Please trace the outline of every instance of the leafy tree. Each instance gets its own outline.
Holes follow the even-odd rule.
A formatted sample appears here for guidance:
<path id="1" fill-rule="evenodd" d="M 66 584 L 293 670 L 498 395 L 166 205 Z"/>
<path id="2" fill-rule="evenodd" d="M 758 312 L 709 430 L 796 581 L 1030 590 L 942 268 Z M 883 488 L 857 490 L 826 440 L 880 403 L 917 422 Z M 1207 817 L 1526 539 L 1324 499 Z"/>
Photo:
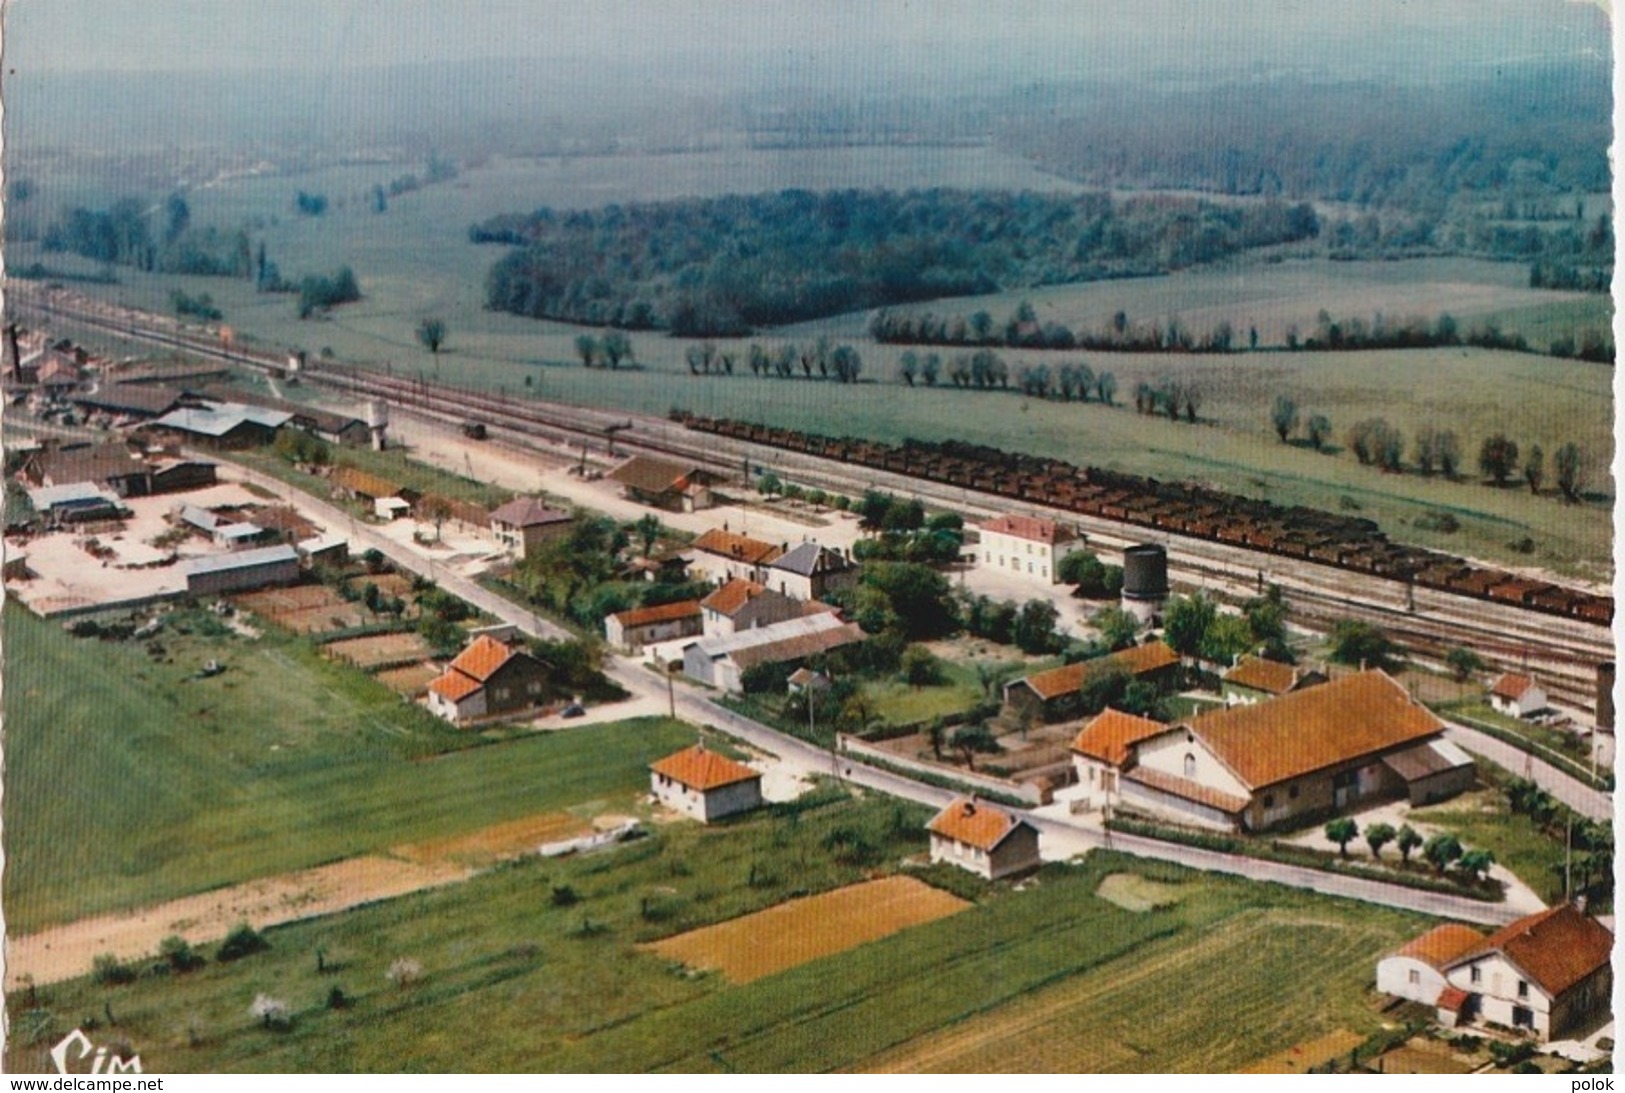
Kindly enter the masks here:
<path id="1" fill-rule="evenodd" d="M 1402 855 L 1402 862 L 1408 863 L 1409 854 L 1422 846 L 1424 842 L 1423 837 L 1408 824 L 1403 824 L 1396 834 L 1396 846 Z"/>
<path id="2" fill-rule="evenodd" d="M 756 485 L 757 491 L 770 500 L 774 496 L 783 493 L 784 487 L 780 478 L 774 472 L 770 471 L 758 476 Z"/>
<path id="3" fill-rule="evenodd" d="M 165 201 L 165 226 L 163 234 L 165 244 L 172 244 L 185 233 L 190 223 L 190 209 L 183 193 L 177 190 L 172 192 Z"/>
<path id="4" fill-rule="evenodd" d="M 1486 849 L 1473 849 L 1462 853 L 1457 864 L 1459 868 L 1470 876 L 1476 881 L 1480 881 L 1489 871 L 1495 860 L 1492 852 Z"/>
<path id="5" fill-rule="evenodd" d="M 1480 656 L 1472 650 L 1461 646 L 1451 648 L 1446 654 L 1445 661 L 1457 683 L 1464 683 L 1473 675 L 1483 670 L 1484 665 Z"/>
<path id="6" fill-rule="evenodd" d="M 1523 467 L 1523 474 L 1532 494 L 1539 494 L 1545 475 L 1545 459 L 1544 452 L 1539 444 L 1532 444 L 1528 452 Z"/>
<path id="7" fill-rule="evenodd" d="M 1453 834 L 1441 833 L 1428 838 L 1422 848 L 1423 857 L 1434 866 L 1436 873 L 1442 875 L 1451 864 L 1462 857 L 1464 850 L 1458 839 Z"/>
<path id="8" fill-rule="evenodd" d="M 1200 653 L 1203 640 L 1217 615 L 1216 606 L 1199 592 L 1189 597 L 1175 597 L 1170 600 L 1164 613 L 1165 641 L 1177 652 L 1183 655 L 1194 656 Z"/>
<path id="9" fill-rule="evenodd" d="M 591 368 L 597 364 L 600 356 L 600 342 L 594 335 L 584 333 L 577 336 L 573 342 L 578 355 L 584 367 Z"/>
<path id="10" fill-rule="evenodd" d="M 1113 651 L 1129 647 L 1134 644 L 1139 630 L 1138 620 L 1133 616 L 1119 607 L 1113 606 L 1101 610 L 1091 619 L 1091 623 L 1100 634 L 1102 642 L 1108 650 Z"/>
<path id="11" fill-rule="evenodd" d="M 416 332 L 417 340 L 433 354 L 437 356 L 445 340 L 447 333 L 447 327 L 443 320 L 436 318 L 426 318 L 417 325 Z"/>
<path id="12" fill-rule="evenodd" d="M 939 684 L 943 679 L 942 665 L 938 658 L 922 645 L 911 645 L 902 653 L 901 666 L 906 682 L 917 689 Z"/>
<path id="13" fill-rule="evenodd" d="M 1045 599 L 1034 598 L 1026 602 L 1019 610 L 1013 628 L 1013 635 L 1016 645 L 1025 653 L 1036 655 L 1052 652 L 1059 644 L 1056 630 L 1059 614 L 1054 604 Z"/>
<path id="14" fill-rule="evenodd" d="M 1246 616 L 1218 612 L 1204 633 L 1198 651 L 1203 660 L 1220 664 L 1234 663 L 1235 658 L 1253 648 L 1256 643 L 1256 638 Z"/>
<path id="15" fill-rule="evenodd" d="M 1579 446 L 1571 441 L 1562 445 L 1555 454 L 1554 459 L 1555 480 L 1559 490 L 1566 502 L 1576 502 L 1580 501 L 1580 492 L 1584 485 L 1584 463 L 1583 454 Z"/>
<path id="16" fill-rule="evenodd" d="M 1435 452 L 1441 472 L 1446 478 L 1453 479 L 1458 475 L 1461 462 L 1461 453 L 1459 440 L 1453 430 L 1442 430 L 1437 433 L 1434 439 Z"/>
<path id="17" fill-rule="evenodd" d="M 1115 394 L 1118 389 L 1118 383 L 1114 374 L 1109 371 L 1104 371 L 1095 379 L 1095 388 L 1099 399 L 1103 404 L 1110 406 L 1114 405 Z"/>
<path id="18" fill-rule="evenodd" d="M 1419 471 L 1425 476 L 1432 476 L 1437 462 L 1437 431 L 1430 425 L 1425 425 L 1416 432 L 1413 448 L 1413 456 Z"/>
<path id="19" fill-rule="evenodd" d="M 1323 450 L 1326 439 L 1330 436 L 1332 429 L 1330 421 L 1325 415 L 1317 413 L 1309 417 L 1306 428 L 1307 434 L 1312 447 L 1317 451 Z"/>
<path id="20" fill-rule="evenodd" d="M 1272 659 L 1289 662 L 1293 659 L 1287 644 L 1286 620 L 1290 609 L 1278 584 L 1271 584 L 1263 595 L 1248 600 L 1243 607 L 1244 615 L 1254 640 L 1264 646 L 1265 655 Z"/>
<path id="21" fill-rule="evenodd" d="M 1498 487 L 1505 485 L 1508 478 L 1518 464 L 1519 450 L 1518 445 L 1503 434 L 1497 433 L 1482 442 L 1477 463 L 1482 473 L 1492 478 Z"/>
<path id="22" fill-rule="evenodd" d="M 271 945 L 245 921 L 233 928 L 221 944 L 217 952 L 217 959 L 221 962 L 230 962 L 269 949 Z"/>
<path id="23" fill-rule="evenodd" d="M 612 327 L 604 333 L 599 342 L 600 353 L 611 370 L 616 370 L 623 361 L 631 362 L 634 358 L 634 350 L 629 336 L 625 331 Z"/>
<path id="24" fill-rule="evenodd" d="M 642 516 L 634 525 L 634 530 L 642 543 L 644 557 L 650 555 L 664 528 L 658 518 L 653 513 Z"/>
<path id="25" fill-rule="evenodd" d="M 1366 842 L 1374 859 L 1380 859 L 1382 847 L 1397 838 L 1397 830 L 1390 824 L 1383 821 L 1367 825 L 1364 833 Z"/>
<path id="26" fill-rule="evenodd" d="M 1348 857 L 1347 844 L 1358 836 L 1359 830 L 1357 823 L 1352 818 L 1341 817 L 1332 820 L 1325 825 L 1324 832 L 1326 838 L 1339 846 L 1340 854 L 1344 857 Z"/>
<path id="27" fill-rule="evenodd" d="M 898 367 L 898 373 L 909 387 L 913 387 L 920 371 L 921 365 L 919 354 L 911 349 L 900 355 Z"/>
<path id="28" fill-rule="evenodd" d="M 978 753 L 985 754 L 995 754 L 1003 750 L 985 723 L 978 722 L 960 727 L 953 732 L 950 745 L 960 752 L 968 769 L 974 771 L 974 755 Z"/>
<path id="29" fill-rule="evenodd" d="M 1398 648 L 1381 630 L 1372 624 L 1354 620 L 1341 620 L 1333 627 L 1331 659 L 1339 663 L 1377 668 L 1388 668 Z"/>
<path id="30" fill-rule="evenodd" d="M 883 594 L 903 634 L 911 640 L 931 640 L 951 634 L 959 626 L 951 589 L 946 578 L 937 570 L 922 564 L 902 562 L 876 562 L 865 567 L 861 585 Z"/>
<path id="31" fill-rule="evenodd" d="M 1278 394 L 1275 399 L 1271 414 L 1272 425 L 1281 443 L 1285 443 L 1293 430 L 1297 428 L 1299 421 L 1299 411 L 1295 400 L 1285 394 Z"/>

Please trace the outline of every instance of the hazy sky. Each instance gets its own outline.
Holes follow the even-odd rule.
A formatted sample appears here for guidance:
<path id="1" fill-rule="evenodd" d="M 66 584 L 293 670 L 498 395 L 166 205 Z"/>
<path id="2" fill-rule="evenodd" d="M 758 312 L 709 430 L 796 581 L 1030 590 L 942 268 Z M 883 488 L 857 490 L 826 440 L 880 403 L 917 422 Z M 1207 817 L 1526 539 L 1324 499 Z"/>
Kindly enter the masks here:
<path id="1" fill-rule="evenodd" d="M 996 4 L 971 0 L 245 0 L 4 0 L 6 66 L 15 70 L 308 68 L 419 62 L 455 63 L 488 58 L 614 57 L 636 63 L 683 57 L 827 69 L 918 65 L 963 56 L 1037 77 L 1072 74 L 1071 58 L 1113 56 L 1114 46 L 1143 54 L 1151 63 L 1227 60 L 1252 56 L 1325 60 L 1393 49 L 1412 56 L 1428 42 L 1469 63 L 1573 55 L 1605 24 L 1595 4 L 1550 0 L 1014 0 Z"/>

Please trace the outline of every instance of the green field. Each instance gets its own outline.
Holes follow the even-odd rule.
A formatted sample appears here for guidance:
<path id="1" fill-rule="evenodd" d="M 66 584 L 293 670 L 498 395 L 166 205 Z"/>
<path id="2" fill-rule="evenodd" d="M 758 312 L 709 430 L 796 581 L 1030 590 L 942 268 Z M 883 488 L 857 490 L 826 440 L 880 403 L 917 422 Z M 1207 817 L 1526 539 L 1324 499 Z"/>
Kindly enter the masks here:
<path id="1" fill-rule="evenodd" d="M 8 929 L 19 934 L 100 912 L 129 907 L 564 807 L 623 806 L 647 785 L 646 763 L 693 740 L 693 730 L 665 720 L 628 722 L 575 732 L 541 734 L 485 746 L 403 701 L 367 675 L 322 659 L 308 642 L 271 632 L 258 639 L 161 633 L 165 659 L 150 657 L 143 643 L 78 639 L 8 603 L 5 609 L 7 746 L 4 892 Z M 219 658 L 228 670 L 208 680 L 192 678 L 209 658 Z"/>
<path id="2" fill-rule="evenodd" d="M 820 847 L 837 830 L 868 832 L 885 871 L 898 853 L 921 847 L 922 811 L 876 798 L 837 800 L 792 815 L 781 810 L 708 830 L 689 823 L 659 828 L 651 838 L 597 856 L 515 865 L 458 885 L 266 932 L 273 949 L 236 963 L 107 989 L 84 979 L 11 996 L 11 1070 L 40 1069 L 44 1050 L 84 1014 L 112 1007 L 119 1037 L 141 1053 L 148 1070 L 187 1071 L 818 1071 L 904 1064 L 962 1070 L 1224 1071 L 1339 1027 L 1368 1035 L 1379 1023 L 1366 993 L 1376 958 L 1426 926 L 1423 917 L 1099 853 L 1085 866 L 1049 867 L 1021 893 L 1000 885 L 968 911 L 741 986 L 674 966 L 634 944 L 749 912 L 799 891 L 816 891 L 858 879 L 877 866 L 835 865 Z M 1178 893 L 1172 908 L 1145 913 L 1125 910 L 1093 895 L 1104 876 L 1142 872 Z M 260 991 L 287 1002 L 293 1019 L 287 1030 L 265 1030 L 247 1009 Z M 387 965 L 403 956 L 422 965 L 422 981 L 402 991 L 385 980 Z M 351 1001 L 342 1011 L 323 1004 L 334 985 Z M 579 901 L 559 907 L 547 893 L 566 886 Z M 318 948 L 331 970 L 316 971 Z"/>
<path id="3" fill-rule="evenodd" d="M 256 294 L 248 282 L 152 275 L 120 268 L 118 286 L 80 286 L 103 299 L 164 311 L 172 288 L 211 293 L 240 338 L 333 353 L 338 360 L 428 374 L 487 390 L 660 414 L 674 408 L 883 440 L 957 438 L 1023 449 L 1164 479 L 1194 480 L 1241 493 L 1370 516 L 1400 541 L 1606 582 L 1611 573 L 1612 369 L 1537 355 L 1464 348 L 1340 353 L 1245 352 L 1227 356 L 1004 351 L 1013 373 L 1024 363 L 1084 361 L 1118 376 L 1118 408 L 1034 400 L 1016 394 L 904 389 L 895 379 L 900 348 L 868 341 L 865 314 L 838 317 L 760 338 L 766 343 L 827 333 L 859 343 L 866 382 L 856 386 L 736 376 L 692 377 L 682 361 L 688 343 L 649 333 L 633 337 L 639 369 L 614 373 L 580 368 L 572 342 L 581 328 L 484 311 L 484 276 L 503 248 L 469 244 L 467 226 L 496 212 L 777 187 L 917 183 L 1067 188 L 987 149 L 866 149 L 831 155 L 764 153 L 559 160 L 498 160 L 397 200 L 380 216 L 353 199 L 390 174 L 390 165 L 343 167 L 306 175 L 245 179 L 194 192 L 193 224 L 261 222 L 269 253 L 287 277 L 353 265 L 366 297 L 323 320 L 299 322 L 290 297 Z M 1488 319 L 1542 347 L 1554 337 L 1609 325 L 1608 298 L 1531 290 L 1523 265 L 1471 259 L 1331 262 L 1310 246 L 1161 277 L 1090 283 L 918 306 L 941 314 L 986 309 L 1000 321 L 1024 298 L 1033 301 L 1040 320 L 1058 319 L 1079 328 L 1103 326 L 1119 308 L 1134 322 L 1178 320 L 1198 333 L 1226 319 L 1241 340 L 1257 325 L 1263 347 L 1280 343 L 1289 324 L 1310 332 L 1322 307 L 1339 319 L 1454 314 L 1464 329 Z M 1277 394 L 1292 395 L 1303 413 L 1330 417 L 1335 448 L 1354 421 L 1381 416 L 1411 439 L 1424 424 L 1458 433 L 1468 482 L 1380 474 L 1341 454 L 1276 443 L 1268 413 Z M 1496 430 L 1551 454 L 1569 440 L 1584 447 L 1592 502 L 1577 508 L 1518 489 L 1492 490 L 1474 482 L 1479 442 Z M 1206 395 L 1196 427 L 1149 420 L 1128 409 L 1135 383 L 1174 375 L 1199 383 Z M 351 199 L 322 218 L 299 218 L 288 208 L 296 187 Z M 438 359 L 414 342 L 414 326 L 428 315 L 444 319 L 451 333 Z M 1461 522 L 1453 534 L 1414 526 L 1443 511 Z M 90 264 L 55 254 L 50 264 L 89 270 Z M 39 258 L 36 246 L 18 245 L 15 263 Z M 1535 543 L 1530 555 L 1507 549 L 1526 537 Z"/>

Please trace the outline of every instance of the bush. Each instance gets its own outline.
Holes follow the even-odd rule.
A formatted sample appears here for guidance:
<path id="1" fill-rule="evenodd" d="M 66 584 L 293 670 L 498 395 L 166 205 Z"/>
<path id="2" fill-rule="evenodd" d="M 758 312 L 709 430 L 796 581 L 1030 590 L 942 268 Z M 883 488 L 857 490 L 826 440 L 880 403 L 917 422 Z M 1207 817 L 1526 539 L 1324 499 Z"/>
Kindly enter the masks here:
<path id="1" fill-rule="evenodd" d="M 160 942 L 159 952 L 173 970 L 184 973 L 195 969 L 205 963 L 201 955 L 197 954 L 186 940 L 178 935 L 171 935 Z"/>
<path id="2" fill-rule="evenodd" d="M 106 986 L 124 985 L 132 982 L 138 977 L 135 969 L 121 961 L 113 953 L 104 953 L 94 957 L 92 973 L 94 979 L 99 985 Z"/>
<path id="3" fill-rule="evenodd" d="M 342 1010 L 349 1007 L 350 1001 L 341 987 L 333 985 L 328 992 L 325 1005 L 330 1010 Z"/>
<path id="4" fill-rule="evenodd" d="M 550 900 L 551 904 L 556 907 L 566 907 L 574 905 L 580 901 L 580 897 L 570 885 L 554 886 L 551 891 Z"/>
<path id="5" fill-rule="evenodd" d="M 259 952 L 268 950 L 270 946 L 261 935 L 245 922 L 235 927 L 221 944 L 217 953 L 217 960 L 224 962 L 231 962 Z"/>

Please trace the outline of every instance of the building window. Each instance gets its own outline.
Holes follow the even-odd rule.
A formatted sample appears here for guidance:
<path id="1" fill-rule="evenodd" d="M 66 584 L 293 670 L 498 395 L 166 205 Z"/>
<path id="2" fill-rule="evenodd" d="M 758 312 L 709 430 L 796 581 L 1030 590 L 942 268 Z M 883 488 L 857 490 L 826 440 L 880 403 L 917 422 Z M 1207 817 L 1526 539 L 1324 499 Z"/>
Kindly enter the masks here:
<path id="1" fill-rule="evenodd" d="M 1275 799 L 1273 794 L 1266 794 L 1263 798 L 1263 808 L 1268 809 L 1273 808 L 1275 803 Z"/>
<path id="2" fill-rule="evenodd" d="M 1473 966 L 1470 971 L 1470 982 L 1474 985 L 1479 985 L 1482 981 L 1482 976 L 1481 969 L 1477 966 Z"/>
<path id="3" fill-rule="evenodd" d="M 1420 972 L 1416 969 L 1411 969 L 1408 973 L 1408 982 L 1413 985 L 1420 985 Z"/>
<path id="4" fill-rule="evenodd" d="M 1517 992 L 1517 997 L 1521 999 L 1527 999 L 1529 995 L 1529 985 L 1526 980 L 1520 979 L 1518 983 Z"/>
<path id="5" fill-rule="evenodd" d="M 1297 799 L 1299 792 L 1298 786 L 1293 785 L 1289 787 L 1289 799 Z"/>
<path id="6" fill-rule="evenodd" d="M 1184 776 L 1187 778 L 1196 778 L 1196 757 L 1192 753 L 1187 753 L 1184 757 L 1183 764 Z"/>

